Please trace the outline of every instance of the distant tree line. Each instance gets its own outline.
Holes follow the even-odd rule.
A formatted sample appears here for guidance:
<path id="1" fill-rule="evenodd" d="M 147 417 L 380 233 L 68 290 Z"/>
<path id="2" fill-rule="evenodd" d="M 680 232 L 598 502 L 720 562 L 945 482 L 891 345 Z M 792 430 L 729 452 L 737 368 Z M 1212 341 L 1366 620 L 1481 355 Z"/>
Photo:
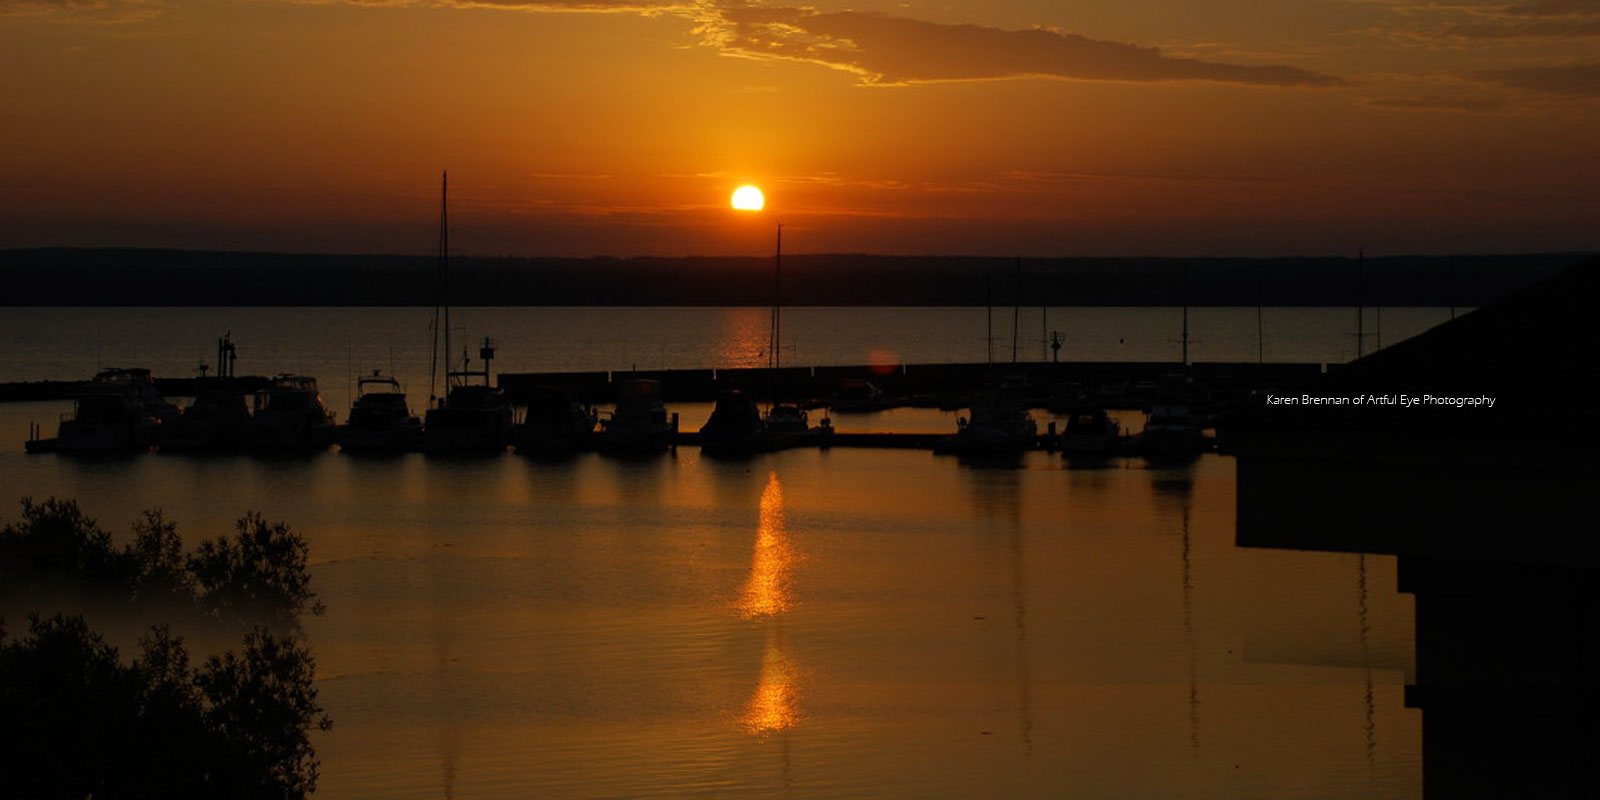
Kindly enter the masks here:
<path id="1" fill-rule="evenodd" d="M 126 659 L 78 614 L 30 613 L 25 631 L 17 636 L 0 620 L 0 784 L 3 796 L 36 798 L 301 798 L 315 790 L 319 766 L 309 737 L 312 729 L 332 726 L 316 698 L 314 662 L 299 626 L 302 613 L 321 613 L 322 607 L 310 587 L 306 541 L 286 526 L 250 513 L 238 521 L 234 534 L 203 542 L 187 554 L 174 525 L 157 512 L 147 512 L 134 524 L 132 541 L 122 548 L 72 501 L 51 500 L 40 503 L 24 500 L 20 520 L 0 527 L 0 598 L 7 608 L 28 603 L 34 595 L 64 587 L 142 617 L 191 611 L 202 620 L 244 631 L 239 647 L 192 662 L 188 646 L 165 624 L 150 625 L 135 656 Z"/>
<path id="2" fill-rule="evenodd" d="M 1012 258 L 837 254 L 784 256 L 783 303 L 790 305 L 875 305 L 1172 306 L 1353 306 L 1478 306 L 1536 282 L 1584 259 L 1585 254 L 1536 254 L 1346 258 Z M 430 306 L 436 301 L 436 261 L 428 256 L 299 254 L 117 249 L 24 249 L 0 251 L 0 278 L 8 288 L 7 304 L 28 306 L 295 305 L 346 306 Z M 451 260 L 450 299 L 455 305 L 690 305 L 768 305 L 772 298 L 771 257 L 588 258 L 460 257 Z"/>

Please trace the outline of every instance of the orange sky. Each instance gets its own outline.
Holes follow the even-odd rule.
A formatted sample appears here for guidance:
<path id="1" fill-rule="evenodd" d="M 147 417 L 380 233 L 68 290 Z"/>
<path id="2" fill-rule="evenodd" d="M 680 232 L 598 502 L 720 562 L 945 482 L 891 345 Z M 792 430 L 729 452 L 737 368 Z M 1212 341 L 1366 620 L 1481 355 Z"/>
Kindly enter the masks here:
<path id="1" fill-rule="evenodd" d="M 785 220 L 785 251 L 1061 255 L 1252 255 L 1594 249 L 1600 213 L 1600 0 L 1348 0 L 1275 2 L 1146 0 L 765 3 L 627 0 L 293 2 L 270 0 L 0 0 L 0 246 L 119 245 L 353 252 L 426 252 L 434 241 L 438 171 L 451 170 L 453 245 L 462 252 L 540 255 L 745 254 L 770 248 L 770 221 Z M 748 180 L 768 192 L 767 215 L 737 217 L 726 209 L 729 191 Z"/>

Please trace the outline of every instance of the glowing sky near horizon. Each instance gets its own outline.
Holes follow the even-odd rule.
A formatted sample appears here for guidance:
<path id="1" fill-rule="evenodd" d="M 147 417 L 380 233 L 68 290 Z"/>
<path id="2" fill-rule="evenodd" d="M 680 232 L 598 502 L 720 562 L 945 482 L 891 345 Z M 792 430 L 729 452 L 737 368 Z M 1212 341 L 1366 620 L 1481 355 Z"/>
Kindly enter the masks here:
<path id="1" fill-rule="evenodd" d="M 730 212 L 729 193 L 745 182 L 761 186 L 794 252 L 970 253 L 1004 255 L 1264 255 L 1596 249 L 1600 199 L 1600 0 L 1511 0 L 1441 4 L 1416 0 L 1287 0 L 1280 2 L 1149 0 L 750 3 L 685 0 L 432 0 L 355 3 L 272 0 L 0 0 L 0 246 L 156 246 L 344 252 L 426 252 L 436 236 L 438 172 L 451 170 L 452 247 L 466 253 L 547 255 L 764 253 L 769 232 L 762 216 Z"/>

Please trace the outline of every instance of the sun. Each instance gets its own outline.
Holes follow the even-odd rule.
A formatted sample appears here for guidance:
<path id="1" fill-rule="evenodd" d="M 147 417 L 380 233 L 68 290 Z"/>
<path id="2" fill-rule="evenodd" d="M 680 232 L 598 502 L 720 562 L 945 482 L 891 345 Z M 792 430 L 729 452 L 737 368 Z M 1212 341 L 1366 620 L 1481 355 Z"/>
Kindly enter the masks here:
<path id="1" fill-rule="evenodd" d="M 764 206 L 764 195 L 758 187 L 748 184 L 738 187 L 732 194 L 731 202 L 734 209 L 748 211 L 761 211 Z"/>

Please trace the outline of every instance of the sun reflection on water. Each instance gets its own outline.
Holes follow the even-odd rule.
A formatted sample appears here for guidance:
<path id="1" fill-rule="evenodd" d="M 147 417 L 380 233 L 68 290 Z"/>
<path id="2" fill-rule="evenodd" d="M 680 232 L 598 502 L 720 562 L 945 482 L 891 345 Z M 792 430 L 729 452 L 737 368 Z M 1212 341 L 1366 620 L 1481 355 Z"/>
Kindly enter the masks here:
<path id="1" fill-rule="evenodd" d="M 782 487 L 774 472 L 760 498 L 758 528 L 750 574 L 742 589 L 737 608 L 741 615 L 750 619 L 775 616 L 789 610 L 791 606 L 790 575 L 794 555 L 787 531 Z"/>
<path id="2" fill-rule="evenodd" d="M 757 685 L 740 718 L 743 728 L 752 735 L 765 735 L 788 730 L 800 722 L 799 697 L 800 671 L 790 654 L 780 617 L 792 608 L 790 576 L 795 556 L 788 534 L 782 489 L 776 473 L 772 473 L 760 499 L 758 528 L 750 573 L 735 609 L 747 620 L 766 620 L 766 637 Z"/>
<path id="3" fill-rule="evenodd" d="M 764 735 L 787 730 L 794 727 L 801 719 L 798 700 L 800 671 L 790 656 L 784 631 L 775 628 L 768 631 L 758 684 L 740 720 L 745 730 L 752 735 Z"/>

